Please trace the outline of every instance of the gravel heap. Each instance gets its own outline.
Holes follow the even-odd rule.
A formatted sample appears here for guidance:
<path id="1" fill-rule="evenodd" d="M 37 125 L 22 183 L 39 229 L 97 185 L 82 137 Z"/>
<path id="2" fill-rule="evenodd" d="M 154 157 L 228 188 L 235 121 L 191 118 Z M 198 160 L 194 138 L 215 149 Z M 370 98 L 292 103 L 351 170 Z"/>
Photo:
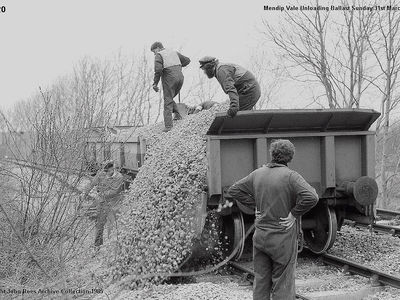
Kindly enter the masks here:
<path id="1" fill-rule="evenodd" d="M 369 279 L 367 278 L 355 275 L 353 276 L 346 276 L 339 271 L 336 267 L 326 265 L 319 259 L 304 257 L 300 255 L 297 262 L 296 273 L 296 280 L 311 281 L 317 281 L 317 284 L 313 284 L 309 285 L 305 284 L 296 286 L 296 291 L 302 294 L 306 294 L 310 292 L 323 291 L 333 291 L 337 290 L 353 292 L 361 289 L 364 287 L 369 285 Z"/>
<path id="2" fill-rule="evenodd" d="M 362 300 L 397 300 L 400 298 L 399 294 L 398 289 L 393 288 L 389 287 L 385 286 L 387 287 L 383 287 L 383 291 L 378 292 L 373 295 L 369 296 Z"/>
<path id="3" fill-rule="evenodd" d="M 116 244 L 116 253 L 110 275 L 116 279 L 129 275 L 137 275 L 168 272 L 174 272 L 189 255 L 196 232 L 195 228 L 196 220 L 195 216 L 199 209 L 201 192 L 206 188 L 207 165 L 206 160 L 206 142 L 205 135 L 214 117 L 214 112 L 227 110 L 225 105 L 215 105 L 212 109 L 189 116 L 182 120 L 176 122 L 172 130 L 166 133 L 161 132 L 163 127 L 159 125 L 141 128 L 135 132 L 146 139 L 147 147 L 145 161 L 131 186 L 122 206 L 117 237 L 110 242 Z M 131 288 L 135 288 L 145 282 L 133 278 L 127 285 Z M 149 282 L 158 282 L 157 278 L 152 278 Z"/>
<path id="4" fill-rule="evenodd" d="M 130 300 L 136 299 L 144 300 L 148 299 L 157 300 L 189 300 L 187 299 L 197 300 L 252 300 L 252 288 L 239 286 L 237 283 L 226 283 L 222 285 L 209 282 L 202 282 L 202 283 L 179 285 L 161 285 L 137 291 L 125 291 L 118 296 L 115 300 Z"/>
<path id="5" fill-rule="evenodd" d="M 371 233 L 365 230 L 366 229 L 361 230 L 347 226 L 343 226 L 341 230 L 338 234 L 337 239 L 334 245 L 329 251 L 329 253 L 354 261 L 398 277 L 400 277 L 400 239 L 387 234 L 381 234 Z"/>

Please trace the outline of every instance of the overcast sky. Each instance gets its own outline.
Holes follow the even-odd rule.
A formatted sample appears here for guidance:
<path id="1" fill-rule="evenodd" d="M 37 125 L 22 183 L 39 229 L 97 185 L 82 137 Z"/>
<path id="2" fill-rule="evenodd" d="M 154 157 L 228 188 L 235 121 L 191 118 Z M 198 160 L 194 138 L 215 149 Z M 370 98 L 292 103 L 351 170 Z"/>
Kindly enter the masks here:
<path id="1" fill-rule="evenodd" d="M 198 71 L 198 59 L 205 55 L 213 55 L 224 61 L 248 65 L 250 55 L 259 49 L 262 39 L 259 30 L 262 17 L 277 23 L 283 13 L 263 11 L 264 5 L 292 4 L 286 1 L 254 0 L 248 1 L 226 0 L 207 0 L 195 1 L 173 0 L 154 0 L 150 1 L 116 0 L 112 1 L 96 0 L 38 0 L 34 1 L 24 0 L 0 0 L 0 6 L 6 6 L 6 13 L 0 13 L 1 46 L 0 51 L 0 108 L 10 108 L 16 101 L 27 98 L 38 91 L 39 86 L 45 87 L 52 84 L 57 78 L 72 72 L 73 65 L 86 56 L 104 58 L 111 57 L 119 51 L 126 53 L 138 53 L 144 50 L 152 57 L 149 47 L 155 41 L 162 41 L 166 47 L 178 49 L 193 60 L 185 72 L 192 73 Z M 295 90 L 295 86 L 285 87 L 281 92 L 280 99 L 285 107 L 298 107 L 304 96 Z M 270 50 L 270 46 L 263 44 L 264 49 Z M 374 105 L 375 110 L 380 107 Z"/>
<path id="2" fill-rule="evenodd" d="M 1 0 L 0 5 L 6 6 L 6 12 L 0 14 L 1 45 L 0 49 L 1 65 L 0 69 L 1 95 L 1 107 L 8 107 L 20 99 L 28 98 L 41 86 L 49 85 L 60 76 L 70 73 L 74 63 L 86 55 L 96 57 L 110 57 L 121 49 L 125 52 L 130 53 L 148 50 L 153 41 L 159 40 L 169 47 L 182 49 L 182 53 L 192 58 L 194 62 L 189 68 L 198 68 L 197 60 L 204 55 L 212 55 L 243 64 L 247 62 L 249 54 L 259 41 L 256 27 L 264 14 L 263 8 L 264 2 L 259 0 L 245 1 L 211 0 L 193 1 L 163 0 L 142 1 L 122 0 L 106 1 L 100 0 L 70 1 L 38 0 L 34 1 L 22 0 Z"/>

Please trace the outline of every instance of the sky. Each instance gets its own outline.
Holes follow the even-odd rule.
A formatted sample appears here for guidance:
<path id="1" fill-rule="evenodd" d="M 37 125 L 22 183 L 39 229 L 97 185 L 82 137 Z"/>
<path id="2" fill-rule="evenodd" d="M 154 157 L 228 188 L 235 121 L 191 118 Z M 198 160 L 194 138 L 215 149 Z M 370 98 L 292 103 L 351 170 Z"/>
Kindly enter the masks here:
<path id="1" fill-rule="evenodd" d="M 28 97 L 38 91 L 38 87 L 49 85 L 60 76 L 70 73 L 77 62 L 85 56 L 104 58 L 109 57 L 121 50 L 127 53 L 146 51 L 151 55 L 150 46 L 154 41 L 162 41 L 166 47 L 179 49 L 194 62 L 189 66 L 187 73 L 198 67 L 198 59 L 206 55 L 211 55 L 240 64 L 246 63 L 250 52 L 260 42 L 256 28 L 264 14 L 263 8 L 264 2 L 259 0 L 246 1 L 208 0 L 196 1 L 172 0 L 134 1 L 122 0 L 106 1 L 100 0 L 70 1 L 38 0 L 34 1 L 22 0 L 0 0 L 0 6 L 6 6 L 6 13 L 0 13 L 1 44 L 0 49 L 0 107 L 7 108 L 17 101 Z"/>
<path id="2" fill-rule="evenodd" d="M 198 72 L 198 59 L 206 55 L 213 55 L 223 61 L 244 65 L 248 65 L 251 54 L 263 47 L 271 56 L 266 59 L 276 60 L 271 50 L 273 45 L 267 43 L 260 33 L 261 19 L 265 18 L 277 24 L 283 13 L 264 11 L 264 5 L 287 5 L 298 1 L 262 0 L 241 1 L 237 0 L 204 0 L 200 1 L 170 0 L 135 1 L 131 0 L 79 0 L 0 0 L 0 108 L 9 109 L 19 100 L 27 99 L 38 91 L 39 86 L 44 87 L 49 86 L 60 77 L 72 73 L 73 66 L 86 56 L 100 58 L 110 58 L 119 51 L 130 54 L 146 52 L 151 57 L 150 46 L 155 41 L 162 41 L 166 47 L 180 50 L 185 55 L 191 58 L 193 62 L 185 70 L 186 74 Z M 303 98 L 307 96 L 293 84 L 280 90 L 279 100 L 287 107 L 298 107 L 304 104 Z M 379 109 L 378 105 L 373 104 L 371 108 Z M 1 6 L 6 8 L 5 12 L 1 13 Z"/>

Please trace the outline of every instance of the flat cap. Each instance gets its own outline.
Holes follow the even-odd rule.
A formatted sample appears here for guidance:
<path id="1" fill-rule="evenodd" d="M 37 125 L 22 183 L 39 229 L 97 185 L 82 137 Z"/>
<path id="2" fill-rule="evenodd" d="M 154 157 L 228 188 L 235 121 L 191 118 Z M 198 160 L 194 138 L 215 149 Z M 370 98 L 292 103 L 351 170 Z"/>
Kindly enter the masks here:
<path id="1" fill-rule="evenodd" d="M 205 65 L 209 63 L 212 63 L 216 61 L 216 58 L 211 56 L 206 56 L 204 57 L 199 60 L 200 65 L 200 69 L 201 68 Z"/>
<path id="2" fill-rule="evenodd" d="M 109 169 L 114 167 L 114 161 L 112 160 L 107 160 L 103 162 L 103 168 L 105 171 Z"/>
<path id="3" fill-rule="evenodd" d="M 156 42 L 154 42 L 151 46 L 151 51 L 152 51 L 157 48 L 162 48 L 160 49 L 164 48 L 162 43 L 158 41 Z"/>

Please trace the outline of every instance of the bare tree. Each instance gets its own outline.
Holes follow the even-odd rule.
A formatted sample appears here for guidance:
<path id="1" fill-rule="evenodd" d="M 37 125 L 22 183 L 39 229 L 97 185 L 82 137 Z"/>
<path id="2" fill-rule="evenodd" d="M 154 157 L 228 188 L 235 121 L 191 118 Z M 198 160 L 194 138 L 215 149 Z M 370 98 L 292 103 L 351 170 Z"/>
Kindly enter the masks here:
<path id="1" fill-rule="evenodd" d="M 13 120 L 28 120 L 17 125 L 24 130 L 22 136 L 12 137 L 13 142 L 8 144 L 12 160 L 3 161 L 0 170 L 2 180 L 0 187 L 13 190 L 2 199 L 0 220 L 2 228 L 10 228 L 10 241 L 5 250 L 10 255 L 7 264 L 2 264 L 8 267 L 9 276 L 23 284 L 31 284 L 36 280 L 46 280 L 50 278 L 49 274 L 57 274 L 59 265 L 75 257 L 79 252 L 83 240 L 87 238 L 89 227 L 81 216 L 78 207 L 82 205 L 82 199 L 77 196 L 78 184 L 84 175 L 81 168 L 84 161 L 85 131 L 79 130 L 84 122 L 83 107 L 72 109 L 65 100 L 62 86 L 57 84 L 57 88 L 47 91 L 42 91 L 31 100 L 35 103 L 35 110 L 18 110 L 18 115 Z M 17 131 L 3 113 L 2 120 L 9 134 Z M 62 244 L 64 249 L 62 256 L 56 254 Z M 21 260 L 12 260 L 11 256 L 18 256 Z M 25 134 L 27 138 L 20 140 Z M 24 112 L 24 118 L 19 114 Z"/>
<path id="2" fill-rule="evenodd" d="M 58 274 L 62 266 L 78 254 L 91 231 L 90 223 L 86 218 L 82 218 L 82 207 L 90 204 L 77 196 L 82 181 L 88 181 L 84 172 L 88 156 L 87 141 L 90 133 L 87 128 L 121 125 L 137 126 L 154 122 L 160 114 L 161 100 L 155 93 L 150 93 L 152 71 L 146 55 L 127 58 L 119 54 L 114 60 L 100 60 L 87 57 L 81 60 L 75 67 L 72 75 L 62 77 L 49 87 L 42 89 L 27 100 L 17 104 L 9 114 L 2 114 L 1 123 L 3 129 L 2 142 L 8 150 L 8 161 L 1 161 L 0 171 L 1 177 L 0 187 L 11 192 L 1 203 L 0 228 L 6 228 L 9 235 L 9 254 L 22 256 L 21 262 L 5 258 L 9 263 L 7 268 L 9 275 L 24 284 L 35 278 L 39 280 L 48 278 L 48 274 Z M 36 266 L 41 270 L 38 274 L 31 261 L 37 262 Z M 21 248 L 21 242 L 25 249 L 31 249 L 29 254 Z M 19 239 L 10 238 L 16 235 Z"/>
<path id="3" fill-rule="evenodd" d="M 278 65 L 274 64 L 269 60 L 267 59 L 268 55 L 266 51 L 262 49 L 262 51 L 255 52 L 251 55 L 250 59 L 250 63 L 249 70 L 253 73 L 260 85 L 261 91 L 261 96 L 256 105 L 256 109 L 265 109 L 269 107 L 281 86 L 283 79 L 283 71 Z"/>
<path id="4" fill-rule="evenodd" d="M 117 103 L 115 115 L 115 122 L 120 125 L 128 125 L 133 126 L 151 124 L 158 118 L 153 116 L 159 116 L 161 108 L 158 95 L 152 92 L 151 84 L 153 73 L 153 68 L 144 50 L 140 56 L 132 56 L 129 58 L 119 55 L 114 61 L 115 68 L 114 72 L 116 75 L 114 79 L 115 84 L 118 88 L 112 101 Z"/>
<path id="5" fill-rule="evenodd" d="M 277 46 L 280 59 L 286 62 L 288 71 L 297 80 L 312 83 L 319 83 L 322 87 L 330 108 L 345 107 L 359 107 L 362 95 L 369 84 L 363 79 L 366 71 L 368 44 L 366 40 L 371 31 L 371 22 L 368 22 L 372 15 L 363 12 L 345 11 L 341 18 L 333 17 L 328 5 L 328 9 L 319 9 L 311 12 L 303 10 L 295 14 L 284 10 L 284 21 L 278 26 L 274 26 L 266 20 L 262 21 L 265 26 L 264 35 Z M 319 6 L 319 0 L 311 4 L 311 6 Z M 348 1 L 343 1 L 342 5 L 350 6 Z M 355 0 L 351 4 L 358 4 Z"/>
<path id="6" fill-rule="evenodd" d="M 378 121 L 377 130 L 381 139 L 378 144 L 381 148 L 380 176 L 382 200 L 379 205 L 383 207 L 387 207 L 389 198 L 388 195 L 388 178 L 387 174 L 388 162 L 388 144 L 390 125 L 390 116 L 392 111 L 400 103 L 399 84 L 397 79 L 400 69 L 400 40 L 398 37 L 400 26 L 400 17 L 395 10 L 389 10 L 384 13 L 376 15 L 376 32 L 368 40 L 381 73 L 382 86 L 376 85 L 382 94 L 381 107 L 381 116 Z M 398 1 L 392 0 L 387 5 L 394 6 L 399 6 Z"/>
<path id="7" fill-rule="evenodd" d="M 400 190 L 399 186 L 400 182 L 400 126 L 394 122 L 391 123 L 386 144 L 387 166 L 386 172 L 387 192 L 387 204 L 386 208 L 391 209 L 400 209 L 400 203 L 398 201 L 389 201 L 389 199 L 393 199 L 398 199 L 400 195 Z"/>
<path id="8" fill-rule="evenodd" d="M 114 125 L 135 126 L 148 124 L 153 122 L 160 108 L 159 103 L 159 99 L 155 93 L 151 93 L 152 68 L 147 57 L 144 52 L 138 56 L 133 55 L 129 57 L 125 56 L 120 52 L 111 60 L 100 61 L 90 58 L 85 58 L 78 63 L 75 67 L 72 88 L 72 94 L 75 101 L 84 103 L 85 111 L 91 119 L 90 123 L 94 126 Z"/>
<path id="9" fill-rule="evenodd" d="M 199 70 L 196 75 L 192 78 L 192 82 L 189 84 L 185 83 L 185 85 L 190 87 L 185 87 L 186 92 L 181 94 L 181 101 L 190 104 L 199 104 L 206 101 L 218 101 L 218 97 L 223 97 L 220 88 L 219 84 L 215 80 L 211 80 L 205 76 L 202 71 Z M 186 82 L 188 80 L 185 78 Z"/>

